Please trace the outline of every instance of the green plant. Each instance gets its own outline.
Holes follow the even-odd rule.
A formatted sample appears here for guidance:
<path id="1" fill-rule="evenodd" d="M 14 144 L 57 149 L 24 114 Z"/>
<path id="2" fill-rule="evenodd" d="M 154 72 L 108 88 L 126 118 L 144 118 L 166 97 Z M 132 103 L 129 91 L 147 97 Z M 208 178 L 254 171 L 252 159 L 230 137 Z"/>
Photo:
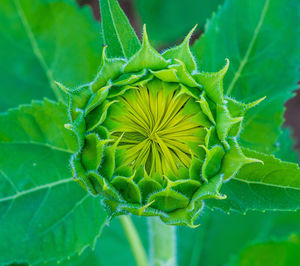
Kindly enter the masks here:
<path id="1" fill-rule="evenodd" d="M 282 218 L 287 229 L 261 231 L 266 237 L 245 236 L 245 249 L 233 253 L 235 242 L 225 248 L 235 257 L 221 257 L 221 262 L 211 256 L 204 257 L 203 264 L 216 265 L 227 262 L 242 265 L 260 260 L 259 254 L 276 248 L 287 252 L 288 256 L 279 260 L 296 262 L 299 258 L 294 251 L 298 246 L 298 227 L 288 224 L 299 215 L 288 213 L 299 209 L 299 191 L 300 169 L 296 163 L 280 161 L 288 158 L 294 160 L 286 131 L 282 133 L 284 102 L 291 97 L 299 76 L 297 67 L 299 55 L 297 1 L 243 1 L 227 0 L 206 25 L 205 32 L 190 48 L 189 44 L 194 28 L 180 44 L 161 53 L 152 48 L 145 27 L 141 44 L 116 0 L 100 0 L 103 40 L 99 34 L 101 30 L 86 8 L 80 9 L 73 0 L 49 0 L 32 2 L 23 0 L 5 1 L 0 2 L 0 21 L 8 22 L 9 28 L 1 26 L 0 30 L 2 67 L 7 67 L 9 75 L 1 75 L 1 111 L 21 103 L 18 108 L 11 109 L 0 115 L 0 240 L 0 262 L 4 264 L 18 262 L 37 264 L 59 262 L 67 264 L 94 264 L 98 256 L 85 247 L 94 245 L 105 223 L 111 221 L 111 233 L 115 233 L 115 216 L 119 216 L 137 264 L 199 265 L 198 248 L 203 250 L 218 244 L 212 242 L 220 235 L 225 238 L 221 221 L 229 219 L 232 225 L 225 228 L 232 237 L 237 229 L 236 221 L 240 220 L 242 225 L 257 223 L 262 225 L 267 220 L 255 212 L 242 218 L 237 215 L 212 214 L 209 209 L 221 209 L 227 212 L 271 211 L 268 224 L 278 229 Z M 136 218 L 141 239 L 128 213 L 150 217 L 148 226 Z M 194 250 L 191 257 L 187 255 L 190 251 L 177 255 L 176 243 Z M 100 248 L 114 248 L 109 232 Z M 148 245 L 144 237 L 148 227 L 150 231 L 149 240 L 151 253 L 147 255 L 143 246 Z M 177 228 L 171 225 L 186 225 L 193 228 L 195 219 L 202 225 L 197 229 Z M 25 104 L 30 98 L 39 99 L 44 96 L 50 97 Z M 210 231 L 205 227 L 215 220 L 215 226 Z M 213 236 L 205 242 L 204 232 Z M 99 48 L 100 43 L 104 44 L 101 58 Z M 105 264 L 116 258 L 110 256 Z M 286 18 L 286 5 L 290 13 Z M 278 61 L 283 66 L 278 70 Z M 281 215 L 278 210 L 287 212 Z"/>

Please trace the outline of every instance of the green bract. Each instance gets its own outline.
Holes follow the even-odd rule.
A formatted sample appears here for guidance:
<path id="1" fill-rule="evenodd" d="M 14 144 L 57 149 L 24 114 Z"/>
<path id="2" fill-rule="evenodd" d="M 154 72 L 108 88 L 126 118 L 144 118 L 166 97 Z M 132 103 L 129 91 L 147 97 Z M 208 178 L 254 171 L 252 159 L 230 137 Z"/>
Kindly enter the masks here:
<path id="1" fill-rule="evenodd" d="M 160 54 L 150 45 L 145 28 L 144 27 L 143 42 L 139 51 L 128 60 L 117 58 L 111 59 L 106 57 L 106 47 L 104 47 L 102 64 L 94 81 L 75 90 L 70 90 L 59 84 L 62 89 L 69 95 L 69 112 L 70 124 L 64 125 L 76 135 L 78 144 L 77 152 L 71 157 L 70 162 L 75 180 L 94 196 L 102 195 L 102 201 L 111 217 L 128 213 L 146 216 L 159 216 L 167 224 L 194 226 L 193 222 L 203 207 L 203 200 L 211 198 L 223 199 L 225 197 L 219 193 L 222 183 L 235 175 L 243 165 L 260 161 L 256 159 L 247 158 L 242 152 L 238 144 L 238 137 L 241 130 L 245 112 L 261 101 L 244 104 L 223 95 L 223 78 L 229 66 L 229 60 L 220 72 L 210 73 L 198 72 L 196 64 L 189 48 L 189 42 L 193 29 L 181 44 Z"/>

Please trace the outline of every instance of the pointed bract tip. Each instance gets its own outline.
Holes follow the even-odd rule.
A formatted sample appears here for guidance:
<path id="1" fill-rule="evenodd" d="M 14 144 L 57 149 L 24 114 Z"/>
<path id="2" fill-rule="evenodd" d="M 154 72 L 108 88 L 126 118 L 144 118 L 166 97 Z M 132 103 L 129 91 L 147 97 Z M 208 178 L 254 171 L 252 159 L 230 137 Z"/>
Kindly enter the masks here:
<path id="1" fill-rule="evenodd" d="M 168 190 L 172 188 L 170 187 L 172 187 L 174 182 L 169 179 L 168 177 L 164 175 L 165 176 L 163 176 L 166 181 L 167 181 L 167 185 L 165 189 Z"/>
<path id="2" fill-rule="evenodd" d="M 69 124 L 64 124 L 64 127 L 69 130 L 73 130 L 73 125 L 68 123 Z"/>
<path id="3" fill-rule="evenodd" d="M 246 110 L 250 109 L 254 107 L 266 99 L 266 96 L 263 97 L 255 101 L 244 105 L 246 109 Z"/>
<path id="4" fill-rule="evenodd" d="M 229 68 L 230 60 L 227 58 L 225 58 L 226 63 L 225 64 L 225 65 L 222 70 L 226 72 L 227 72 L 228 68 Z"/>
<path id="5" fill-rule="evenodd" d="M 247 162 L 250 163 L 262 163 L 260 164 L 264 165 L 264 162 L 261 160 L 255 158 L 251 158 L 247 157 Z"/>
<path id="6" fill-rule="evenodd" d="M 110 84 L 108 85 L 103 87 L 98 91 L 102 92 L 112 87 L 112 84 Z"/>
<path id="7" fill-rule="evenodd" d="M 147 33 L 146 24 L 143 24 L 143 44 L 146 43 L 148 43 L 149 42 Z"/>
<path id="8" fill-rule="evenodd" d="M 102 54 L 102 62 L 104 62 L 106 60 L 107 56 L 106 55 L 106 51 L 108 46 L 107 45 L 103 45 Z"/>
<path id="9" fill-rule="evenodd" d="M 237 123 L 243 120 L 245 118 L 243 117 L 236 117 L 232 119 L 232 123 Z"/>
<path id="10" fill-rule="evenodd" d="M 182 83 L 179 91 L 175 96 L 172 101 L 175 102 L 181 95 L 185 94 L 184 90 L 183 89 L 184 85 L 183 87 Z"/>
<path id="11" fill-rule="evenodd" d="M 193 229 L 199 227 L 200 225 L 201 224 L 193 225 L 195 224 L 192 224 L 188 225 L 188 226 Z"/>
<path id="12" fill-rule="evenodd" d="M 260 99 L 256 101 L 259 103 L 266 99 L 268 97 L 266 96 L 265 96 Z"/>
<path id="13" fill-rule="evenodd" d="M 198 24 L 196 24 L 191 30 L 188 35 L 192 35 L 198 26 Z"/>
<path id="14" fill-rule="evenodd" d="M 189 45 L 189 41 L 191 37 L 198 25 L 197 23 L 190 31 L 185 38 L 184 42 L 187 42 Z"/>
<path id="15" fill-rule="evenodd" d="M 117 139 L 113 145 L 117 146 L 123 137 L 125 133 L 124 131 L 118 139 Z"/>
<path id="16" fill-rule="evenodd" d="M 156 201 L 154 200 L 150 202 L 139 209 L 139 213 L 140 215 L 151 205 Z"/>
<path id="17" fill-rule="evenodd" d="M 144 178 L 149 178 L 149 176 L 146 170 L 145 166 L 143 166 L 144 176 Z"/>
<path id="18" fill-rule="evenodd" d="M 69 94 L 70 92 L 70 90 L 61 83 L 56 81 L 53 82 L 64 92 Z"/>
<path id="19" fill-rule="evenodd" d="M 181 65 L 184 65 L 184 63 L 182 62 L 183 61 L 177 58 L 175 58 L 174 61 L 175 61 Z"/>
<path id="20" fill-rule="evenodd" d="M 225 64 L 223 68 L 216 73 L 219 75 L 220 75 L 220 77 L 224 78 L 224 77 L 228 70 L 230 62 L 228 58 L 225 58 L 226 63 Z"/>
<path id="21" fill-rule="evenodd" d="M 225 199 L 227 198 L 227 195 L 218 194 L 216 197 L 218 199 L 222 199 L 220 200 Z"/>
<path id="22" fill-rule="evenodd" d="M 154 200 L 152 200 L 152 201 L 145 205 L 145 206 L 149 207 L 151 205 L 156 201 Z"/>
<path id="23" fill-rule="evenodd" d="M 136 170 L 135 169 L 133 173 L 128 179 L 129 181 L 133 181 L 134 178 L 136 174 Z M 124 133 L 123 132 L 123 134 L 124 134 Z"/>
<path id="24" fill-rule="evenodd" d="M 210 134 L 211 128 L 213 127 L 208 128 L 204 127 L 206 128 L 202 128 L 208 133 L 206 134 Z"/>
<path id="25" fill-rule="evenodd" d="M 108 188 L 105 178 L 103 177 L 102 181 L 103 179 L 103 188 L 101 189 L 105 190 L 108 189 Z"/>
<path id="26" fill-rule="evenodd" d="M 209 152 L 209 151 L 205 145 L 201 144 L 202 145 L 197 145 L 202 148 L 203 148 L 207 155 Z"/>

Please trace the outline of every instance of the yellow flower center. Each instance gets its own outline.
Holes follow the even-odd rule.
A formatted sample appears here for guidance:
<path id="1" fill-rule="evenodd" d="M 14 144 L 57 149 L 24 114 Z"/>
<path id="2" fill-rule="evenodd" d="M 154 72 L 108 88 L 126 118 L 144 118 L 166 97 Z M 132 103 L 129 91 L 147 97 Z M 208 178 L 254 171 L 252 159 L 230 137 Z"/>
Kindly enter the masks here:
<path id="1" fill-rule="evenodd" d="M 179 166 L 190 167 L 191 159 L 193 153 L 189 143 L 199 143 L 203 140 L 197 134 L 202 126 L 192 120 L 196 117 L 195 108 L 195 104 L 198 107 L 193 98 L 185 94 L 179 94 L 177 90 L 164 89 L 160 87 L 156 89 L 144 86 L 140 86 L 129 91 L 124 95 L 119 97 L 119 103 L 115 105 L 114 111 L 112 117 L 115 123 L 113 136 L 118 137 L 123 134 L 119 146 L 125 149 L 125 163 L 133 166 L 135 169 L 142 165 L 145 166 L 146 171 L 151 175 L 155 173 L 162 175 L 170 172 L 177 173 Z"/>

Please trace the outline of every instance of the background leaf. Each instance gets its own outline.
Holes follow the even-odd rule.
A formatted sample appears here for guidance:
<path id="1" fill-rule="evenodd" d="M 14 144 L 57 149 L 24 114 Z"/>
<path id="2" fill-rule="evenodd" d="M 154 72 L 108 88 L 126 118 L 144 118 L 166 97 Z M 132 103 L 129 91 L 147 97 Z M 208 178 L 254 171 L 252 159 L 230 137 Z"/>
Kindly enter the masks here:
<path id="1" fill-rule="evenodd" d="M 299 224 L 300 212 L 268 212 L 264 213 L 250 212 L 245 215 L 233 212 L 229 215 L 221 211 L 211 211 L 205 208 L 198 220 L 200 226 L 195 229 L 180 227 L 178 237 L 179 265 L 199 266 L 204 265 L 214 266 L 221 265 L 230 265 L 229 261 L 235 256 L 248 246 L 269 241 L 281 241 L 291 234 L 298 234 L 300 229 Z M 263 265 L 279 265 L 266 263 Z M 289 266 L 294 264 L 285 264 Z"/>
<path id="2" fill-rule="evenodd" d="M 119 219 L 115 218 L 109 224 L 104 227 L 100 238 L 98 238 L 95 248 L 95 250 L 91 250 L 90 248 L 86 249 L 81 256 L 74 256 L 61 262 L 60 265 L 66 266 L 79 265 L 99 266 L 116 265 L 136 265 L 136 263 L 132 253 L 130 247 L 128 240 L 127 240 L 121 225 Z M 143 217 L 131 216 L 132 221 L 133 220 L 145 248 L 148 252 L 148 239 L 147 218 Z"/>
<path id="3" fill-rule="evenodd" d="M 241 252 L 249 246 L 272 241 L 280 242 L 285 241 L 288 236 L 292 234 L 299 234 L 300 230 L 299 220 L 300 216 L 300 212 L 268 212 L 264 213 L 254 212 L 249 212 L 245 215 L 234 212 L 229 215 L 219 210 L 211 211 L 206 207 L 198 219 L 199 227 L 192 229 L 185 227 L 177 227 L 177 240 L 178 262 L 178 266 L 195 266 L 208 265 L 213 266 L 230 264 Z M 104 227 L 103 233 L 97 242 L 96 247 L 94 252 L 84 252 L 89 254 L 89 262 L 96 258 L 97 261 L 95 265 L 123 265 L 125 260 L 127 265 L 135 265 L 128 242 L 125 237 L 118 219 L 114 219 L 109 226 Z M 147 218 L 141 217 L 131 216 L 138 230 L 143 242 L 145 248 L 149 253 L 148 240 Z M 67 265 L 74 265 L 72 259 Z M 216 256 L 216 249 L 218 253 Z"/>
<path id="4" fill-rule="evenodd" d="M 135 33 L 122 9 L 120 7 L 117 0 L 100 0 L 101 16 L 101 22 L 103 31 L 104 39 L 105 44 L 108 45 L 108 55 L 113 58 L 122 57 L 129 58 L 137 52 L 141 45 Z"/>
<path id="5" fill-rule="evenodd" d="M 76 86 L 86 82 L 90 82 L 97 71 L 100 59 L 102 41 L 100 25 L 92 18 L 91 11 L 87 7 L 80 9 L 74 0 L 1 0 L 0 5 L 0 70 L 0 112 L 22 103 L 28 103 L 33 99 L 41 99 L 45 96 L 53 99 L 56 95 L 62 97 L 53 81 L 57 80 L 68 86 Z"/>
<path id="6" fill-rule="evenodd" d="M 278 159 L 275 159 L 273 155 L 267 155 L 245 149 L 243 151 L 246 156 L 262 160 L 265 164 L 257 163 L 244 166 L 236 176 L 222 186 L 221 192 L 228 196 L 225 200 L 208 200 L 206 201 L 209 206 L 220 208 L 226 211 L 233 210 L 244 212 L 251 210 L 265 211 L 266 210 L 279 210 L 294 211 L 300 209 L 300 169 L 298 164 L 283 162 Z"/>
<path id="7" fill-rule="evenodd" d="M 134 1 L 142 22 L 147 24 L 147 30 L 149 34 L 151 42 L 157 47 L 167 46 L 181 39 L 198 23 L 197 31 L 202 31 L 205 21 L 218 6 L 222 4 L 224 0 L 197 1 L 193 0 L 186 0 L 183 5 L 182 0 L 166 0 L 162 1 L 158 0 L 141 0 L 137 1 Z"/>
<path id="8" fill-rule="evenodd" d="M 94 244 L 106 220 L 106 214 L 98 198 L 93 198 L 74 181 L 68 164 L 71 153 L 68 144 L 72 147 L 72 137 L 67 138 L 67 132 L 60 132 L 60 128 L 68 121 L 66 112 L 61 112 L 62 105 L 46 101 L 42 103 L 36 103 L 31 106 L 27 105 L 0 116 L 1 133 L 0 144 L 0 225 L 0 264 L 12 262 L 23 262 L 36 263 L 44 261 L 59 261 L 82 251 L 88 246 Z M 12 132 L 11 136 L 6 134 L 9 128 Z M 17 132 L 13 132 L 14 126 Z M 42 119 L 36 120 L 37 116 Z"/>
<path id="9" fill-rule="evenodd" d="M 224 65 L 225 58 L 229 58 L 231 63 L 228 72 L 225 77 L 225 92 L 231 96 L 245 102 L 253 101 L 267 95 L 267 99 L 248 112 L 245 119 L 244 128 L 241 134 L 241 141 L 244 146 L 270 154 L 276 150 L 276 142 L 280 132 L 280 127 L 283 121 L 284 102 L 293 95 L 292 91 L 296 88 L 299 77 L 299 70 L 300 46 L 299 40 L 300 28 L 294 25 L 299 25 L 299 1 L 295 0 L 263 0 L 248 0 L 244 1 L 228 0 L 212 18 L 206 26 L 205 33 L 193 46 L 193 51 L 196 57 L 200 70 L 207 71 L 216 71 Z"/>
<path id="10" fill-rule="evenodd" d="M 64 124 L 68 122 L 67 112 L 67 108 L 64 104 L 51 101 L 45 98 L 44 101 L 33 101 L 32 104 L 22 105 L 18 108 L 10 109 L 5 113 L 0 114 L 0 142 L 15 143 L 31 143 L 50 147 L 51 149 L 64 151 L 68 153 L 72 153 L 76 151 L 76 145 L 77 145 L 75 136 L 71 134 L 71 132 L 64 127 Z"/>
<path id="11" fill-rule="evenodd" d="M 278 146 L 278 150 L 274 153 L 275 157 L 284 161 L 287 161 L 297 163 L 299 162 L 297 151 L 296 152 L 294 148 L 295 146 L 295 142 L 293 138 L 291 133 L 291 129 L 287 127 L 282 128 L 282 132 L 276 144 Z"/>

